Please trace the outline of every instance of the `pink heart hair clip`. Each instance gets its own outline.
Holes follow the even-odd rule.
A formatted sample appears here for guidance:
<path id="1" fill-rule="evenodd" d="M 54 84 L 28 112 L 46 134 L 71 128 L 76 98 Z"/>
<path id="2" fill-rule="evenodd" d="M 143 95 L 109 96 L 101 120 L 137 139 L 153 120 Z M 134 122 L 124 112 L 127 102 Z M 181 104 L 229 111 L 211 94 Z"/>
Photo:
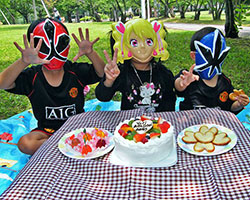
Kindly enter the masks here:
<path id="1" fill-rule="evenodd" d="M 162 27 L 163 26 L 159 23 L 160 22 L 154 21 L 150 24 L 152 24 L 153 28 L 157 35 L 157 39 L 159 47 L 159 52 L 161 52 L 161 50 L 164 54 L 164 50 L 162 41 L 159 33 Z"/>
<path id="2" fill-rule="evenodd" d="M 123 44 L 123 39 L 125 30 L 125 26 L 122 22 L 118 22 L 118 23 L 115 27 L 117 31 L 121 34 L 121 49 L 122 57 L 124 57 Z"/>

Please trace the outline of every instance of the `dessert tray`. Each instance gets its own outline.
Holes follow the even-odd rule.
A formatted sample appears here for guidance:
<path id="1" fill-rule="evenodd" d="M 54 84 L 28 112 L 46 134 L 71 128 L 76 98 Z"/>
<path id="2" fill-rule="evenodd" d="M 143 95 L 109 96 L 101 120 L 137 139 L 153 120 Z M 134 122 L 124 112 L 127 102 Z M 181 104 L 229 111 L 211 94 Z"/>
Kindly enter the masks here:
<path id="1" fill-rule="evenodd" d="M 214 124 L 199 124 L 201 125 L 197 125 L 191 126 L 183 130 L 179 133 L 177 138 L 177 142 L 181 149 L 191 154 L 197 155 L 200 156 L 212 156 L 222 154 L 227 152 L 233 148 L 236 145 L 237 141 L 237 137 L 234 131 L 231 130 L 223 126 L 218 125 Z M 185 136 L 185 132 L 193 132 L 195 133 L 200 131 L 201 126 L 205 126 L 209 129 L 211 128 L 215 128 L 218 130 L 217 135 L 224 133 L 226 133 L 226 134 L 230 141 L 228 144 L 222 145 L 218 145 L 214 144 L 215 149 L 210 152 L 208 152 L 205 148 L 203 151 L 199 152 L 194 150 L 194 147 L 196 143 L 192 143 L 184 142 L 183 137 Z"/>
<path id="2" fill-rule="evenodd" d="M 77 129 L 65 134 L 60 140 L 58 144 L 58 147 L 61 153 L 68 157 L 78 159 L 91 159 L 99 157 L 104 155 L 111 151 L 114 147 L 113 135 L 109 131 L 102 129 L 98 129 L 101 130 L 102 130 L 108 133 L 108 143 L 106 146 L 99 148 L 93 148 L 92 152 L 87 154 L 88 155 L 82 155 L 81 153 L 74 150 L 67 144 L 66 144 L 65 140 L 75 134 L 76 135 L 79 133 L 84 131 L 89 132 L 90 132 L 97 128 L 79 128 L 81 129 Z"/>

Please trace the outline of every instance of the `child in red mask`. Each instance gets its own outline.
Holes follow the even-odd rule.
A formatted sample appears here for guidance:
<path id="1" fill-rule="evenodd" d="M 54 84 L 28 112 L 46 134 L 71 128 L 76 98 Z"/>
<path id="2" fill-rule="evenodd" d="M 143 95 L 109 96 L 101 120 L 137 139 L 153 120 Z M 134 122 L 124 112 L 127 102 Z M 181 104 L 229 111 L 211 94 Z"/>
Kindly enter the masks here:
<path id="1" fill-rule="evenodd" d="M 28 44 L 26 34 L 23 35 L 24 49 L 15 42 L 14 43 L 17 48 L 21 53 L 22 57 L 5 69 L 0 75 L 0 88 L 15 94 L 26 95 L 29 99 L 31 103 L 34 115 L 38 121 L 38 127 L 19 139 L 18 145 L 19 149 L 24 153 L 32 155 L 53 133 L 61 127 L 68 117 L 79 113 L 84 112 L 84 86 L 98 82 L 104 74 L 104 69 L 105 63 L 93 49 L 94 44 L 99 38 L 95 39 L 93 42 L 89 41 L 89 36 L 88 29 L 86 29 L 86 38 L 84 38 L 81 28 L 79 31 L 80 39 L 77 38 L 75 34 L 71 34 L 79 47 L 79 51 L 73 60 L 75 61 L 81 56 L 86 55 L 93 64 L 83 63 L 71 63 L 67 58 L 70 46 L 70 37 L 66 27 L 60 22 L 54 19 L 47 18 L 37 20 L 29 26 L 27 34 L 30 45 Z M 39 64 L 39 65 L 28 67 L 31 64 Z"/>

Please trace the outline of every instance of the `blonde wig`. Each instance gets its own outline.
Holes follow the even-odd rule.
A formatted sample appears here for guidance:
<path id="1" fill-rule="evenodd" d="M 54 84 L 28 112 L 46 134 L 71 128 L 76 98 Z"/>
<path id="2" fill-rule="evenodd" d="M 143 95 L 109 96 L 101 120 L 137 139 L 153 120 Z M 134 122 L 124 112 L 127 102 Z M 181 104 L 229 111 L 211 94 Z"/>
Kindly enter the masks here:
<path id="1" fill-rule="evenodd" d="M 163 27 L 163 24 L 156 21 L 154 21 L 151 23 L 144 19 L 138 18 L 140 19 L 134 19 L 129 21 L 124 24 L 121 22 L 116 23 L 118 24 L 112 24 L 112 36 L 115 41 L 113 48 L 115 51 L 116 47 L 118 49 L 117 62 L 124 63 L 124 60 L 128 60 L 132 58 L 133 56 L 130 51 L 131 46 L 130 43 L 130 35 L 133 31 L 140 39 L 144 40 L 145 38 L 149 38 L 153 40 L 154 50 L 151 55 L 156 58 L 160 58 L 162 60 L 167 60 L 169 56 L 169 54 L 166 48 L 167 48 L 167 44 L 165 40 L 166 32 Z"/>

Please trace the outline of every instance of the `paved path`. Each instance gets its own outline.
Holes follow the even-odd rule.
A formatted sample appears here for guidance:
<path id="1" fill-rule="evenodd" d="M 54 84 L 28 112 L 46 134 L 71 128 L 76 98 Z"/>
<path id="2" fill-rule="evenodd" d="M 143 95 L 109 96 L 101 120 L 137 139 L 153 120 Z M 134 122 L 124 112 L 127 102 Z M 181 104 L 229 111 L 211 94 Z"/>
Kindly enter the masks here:
<path id="1" fill-rule="evenodd" d="M 196 31 L 204 27 L 208 26 L 212 26 L 219 29 L 224 33 L 225 33 L 224 29 L 224 25 L 211 25 L 197 24 L 193 24 L 177 23 L 169 23 L 167 22 L 163 24 L 165 25 L 167 29 L 174 29 L 185 30 Z M 241 37 L 245 37 L 250 38 L 250 27 L 242 27 L 244 28 L 240 30 L 239 36 Z"/>

